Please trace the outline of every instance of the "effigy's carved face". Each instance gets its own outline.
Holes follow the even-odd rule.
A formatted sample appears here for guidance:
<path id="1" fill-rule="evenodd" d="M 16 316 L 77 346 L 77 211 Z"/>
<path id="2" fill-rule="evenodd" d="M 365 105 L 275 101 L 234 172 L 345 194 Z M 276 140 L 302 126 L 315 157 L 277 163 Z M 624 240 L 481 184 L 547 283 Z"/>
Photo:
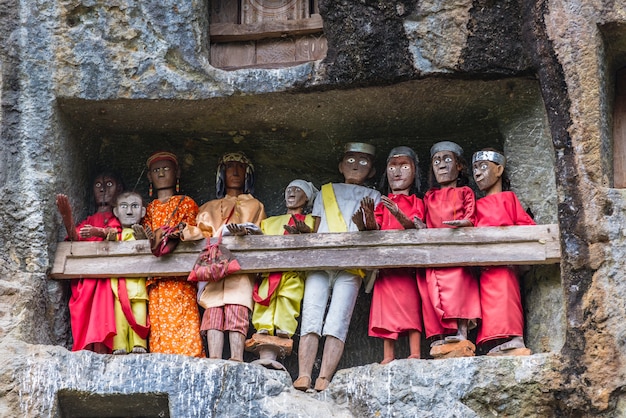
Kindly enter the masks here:
<path id="1" fill-rule="evenodd" d="M 308 200 L 306 194 L 300 187 L 294 186 L 290 186 L 285 189 L 285 201 L 287 209 L 296 209 L 303 208 L 306 204 Z"/>
<path id="2" fill-rule="evenodd" d="M 94 180 L 93 187 L 93 191 L 97 207 L 110 207 L 114 202 L 117 195 L 119 191 L 120 186 L 118 184 L 116 179 L 110 176 L 104 175 L 98 175 Z"/>
<path id="3" fill-rule="evenodd" d="M 415 177 L 415 163 L 409 156 L 398 156 L 396 157 L 392 157 L 387 164 L 387 179 L 390 188 L 393 193 L 397 194 L 401 192 L 408 192 L 413 184 Z"/>
<path id="4" fill-rule="evenodd" d="M 161 160 L 150 165 L 148 176 L 149 179 L 153 184 L 156 190 L 161 190 L 175 187 L 177 175 L 177 168 L 175 163 L 170 160 Z"/>
<path id="5" fill-rule="evenodd" d="M 227 189 L 233 189 L 244 190 L 245 184 L 245 178 L 247 165 L 241 162 L 235 161 L 229 161 L 225 163 L 225 184 Z"/>
<path id="6" fill-rule="evenodd" d="M 432 168 L 437 182 L 443 187 L 454 187 L 458 178 L 461 167 L 455 155 L 452 151 L 443 150 L 434 154 L 431 161 Z"/>
<path id="7" fill-rule="evenodd" d="M 476 161 L 473 165 L 473 175 L 476 183 L 481 191 L 486 191 L 495 185 L 501 178 L 503 170 L 504 170 L 502 166 L 490 161 Z"/>
<path id="8" fill-rule="evenodd" d="M 347 152 L 344 156 L 339 165 L 339 171 L 343 174 L 345 183 L 350 184 L 362 185 L 367 179 L 372 177 L 375 173 L 375 170 L 373 166 L 372 156 L 369 154 L 357 152 Z"/>
<path id="9" fill-rule="evenodd" d="M 146 210 L 140 196 L 134 193 L 129 193 L 127 194 L 122 194 L 117 203 L 114 209 L 114 213 L 124 227 L 129 227 L 135 224 L 139 224 L 146 212 Z"/>

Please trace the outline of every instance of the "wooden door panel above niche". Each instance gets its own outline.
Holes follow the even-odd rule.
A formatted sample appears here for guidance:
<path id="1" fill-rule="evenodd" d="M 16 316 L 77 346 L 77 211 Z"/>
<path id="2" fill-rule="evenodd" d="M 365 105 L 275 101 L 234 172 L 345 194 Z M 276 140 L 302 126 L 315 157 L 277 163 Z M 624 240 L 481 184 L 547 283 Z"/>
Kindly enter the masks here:
<path id="1" fill-rule="evenodd" d="M 229 70 L 258 67 L 265 68 L 277 68 L 294 65 L 309 61 L 323 59 L 327 52 L 327 43 L 323 31 L 323 22 L 318 9 L 317 0 L 210 0 L 210 36 L 211 46 L 210 61 L 213 66 Z"/>
<path id="2" fill-rule="evenodd" d="M 309 18 L 311 13 L 309 4 L 309 0 L 241 0 L 241 22 L 244 24 L 258 23 L 270 21 L 278 21 L 304 19 Z"/>

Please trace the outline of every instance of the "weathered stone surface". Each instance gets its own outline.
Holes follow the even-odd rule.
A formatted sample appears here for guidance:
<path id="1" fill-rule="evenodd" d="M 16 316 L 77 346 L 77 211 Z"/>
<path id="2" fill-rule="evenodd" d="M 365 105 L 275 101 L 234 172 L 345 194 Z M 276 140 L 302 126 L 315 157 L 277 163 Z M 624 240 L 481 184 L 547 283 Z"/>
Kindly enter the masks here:
<path id="1" fill-rule="evenodd" d="M 288 373 L 268 370 L 260 366 L 224 361 L 155 354 L 118 356 L 93 354 L 89 352 L 71 353 L 59 347 L 31 346 L 19 342 L 11 347 L 5 347 L 1 357 L 3 390 L 10 388 L 0 400 L 0 410 L 13 411 L 20 416 L 47 417 L 63 413 L 68 416 L 135 416 L 152 408 L 166 406 L 167 417 L 258 417 L 336 417 L 391 416 L 486 416 L 494 410 L 517 416 L 542 416 L 552 410 L 550 390 L 558 381 L 552 381 L 559 366 L 558 355 L 541 355 L 526 357 L 452 359 L 435 361 L 421 360 L 397 360 L 385 366 L 375 364 L 339 371 L 327 391 L 304 393 L 293 389 Z M 498 387 L 495 392 L 486 388 Z"/>

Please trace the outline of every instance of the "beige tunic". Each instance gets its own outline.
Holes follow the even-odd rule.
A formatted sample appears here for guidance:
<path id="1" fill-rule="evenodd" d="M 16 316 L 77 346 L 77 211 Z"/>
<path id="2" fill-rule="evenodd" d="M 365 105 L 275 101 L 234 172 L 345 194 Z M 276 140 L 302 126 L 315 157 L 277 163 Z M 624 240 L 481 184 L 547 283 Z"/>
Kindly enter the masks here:
<path id="1" fill-rule="evenodd" d="M 249 194 L 241 194 L 236 197 L 230 196 L 210 201 L 201 206 L 196 220 L 197 226 L 187 226 L 183 232 L 183 240 L 188 241 L 211 237 L 217 235 L 222 227 L 227 223 L 240 223 L 251 222 L 259 226 L 262 220 L 266 218 L 263 204 Z M 250 274 L 232 274 L 218 282 L 206 282 L 206 287 L 199 289 L 198 302 L 203 308 L 219 307 L 228 304 L 242 305 L 252 309 L 253 305 L 252 295 L 254 275 Z"/>

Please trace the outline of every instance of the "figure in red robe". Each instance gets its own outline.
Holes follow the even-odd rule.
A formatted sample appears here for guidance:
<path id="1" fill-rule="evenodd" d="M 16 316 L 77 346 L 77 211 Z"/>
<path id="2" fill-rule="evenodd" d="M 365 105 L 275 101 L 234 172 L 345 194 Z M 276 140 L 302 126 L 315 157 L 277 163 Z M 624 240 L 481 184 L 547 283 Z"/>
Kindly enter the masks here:
<path id="1" fill-rule="evenodd" d="M 383 338 L 384 348 L 382 364 L 387 364 L 395 359 L 395 344 L 400 336 L 408 335 L 410 353 L 409 358 L 420 359 L 420 343 L 422 328 L 421 299 L 418 291 L 415 268 L 397 268 L 393 269 L 381 269 L 374 284 L 369 323 L 369 336 Z M 392 230 L 412 229 L 418 227 L 423 227 L 424 207 L 422 200 L 413 193 L 419 190 L 418 159 L 416 153 L 409 147 L 401 146 L 392 149 L 387 159 L 387 168 L 381 182 L 381 190 L 389 190 L 389 195 L 381 197 L 381 202 L 374 208 L 374 201 L 369 196 L 362 200 L 361 209 L 353 216 L 353 220 L 360 230 L 369 229 Z M 370 220 L 366 226 L 364 220 Z M 373 216 L 375 223 L 371 221 Z"/>
<path id="2" fill-rule="evenodd" d="M 116 333 L 114 309 L 114 297 L 109 279 L 76 279 L 71 282 L 71 296 L 69 305 L 73 343 L 72 351 L 87 349 L 99 353 L 110 353 L 113 346 L 113 338 Z M 63 194 L 57 195 L 56 202 L 68 235 L 66 239 L 73 241 L 101 241 L 107 239 L 114 241 L 123 228 L 112 212 L 112 207 L 118 193 L 122 191 L 123 185 L 116 175 L 109 173 L 102 173 L 96 176 L 93 185 L 93 191 L 97 209 L 95 213 L 89 216 L 76 227 L 68 197 Z"/>
<path id="3" fill-rule="evenodd" d="M 482 314 L 482 321 L 478 331 L 477 344 L 494 343 L 498 344 L 489 350 L 488 355 L 528 355 L 531 351 L 525 348 L 523 336 L 524 323 L 520 289 L 516 270 L 514 266 L 491 266 L 481 268 L 480 283 L 480 298 Z M 493 149 L 488 149 L 474 153 L 472 161 L 474 178 L 480 190 L 486 192 L 485 196 L 477 201 L 476 227 L 494 226 L 532 225 L 536 224 L 523 208 L 515 194 L 509 190 L 509 182 L 505 172 L 506 157 Z"/>
<path id="4" fill-rule="evenodd" d="M 468 330 L 476 326 L 481 315 L 478 282 L 468 267 L 448 267 L 444 268 L 427 268 L 425 278 L 418 277 L 418 284 L 422 302 L 424 325 L 427 338 L 434 338 L 431 347 L 467 341 Z M 475 199 L 473 191 L 468 187 L 467 166 L 462 156 L 463 150 L 457 143 L 444 141 L 435 144 L 431 149 L 431 182 L 434 186 L 425 194 L 424 199 L 426 224 L 428 228 L 472 227 L 475 223 Z M 473 356 L 475 347 L 471 344 L 469 350 L 455 356 Z M 433 350 L 430 354 L 436 357 Z"/>

